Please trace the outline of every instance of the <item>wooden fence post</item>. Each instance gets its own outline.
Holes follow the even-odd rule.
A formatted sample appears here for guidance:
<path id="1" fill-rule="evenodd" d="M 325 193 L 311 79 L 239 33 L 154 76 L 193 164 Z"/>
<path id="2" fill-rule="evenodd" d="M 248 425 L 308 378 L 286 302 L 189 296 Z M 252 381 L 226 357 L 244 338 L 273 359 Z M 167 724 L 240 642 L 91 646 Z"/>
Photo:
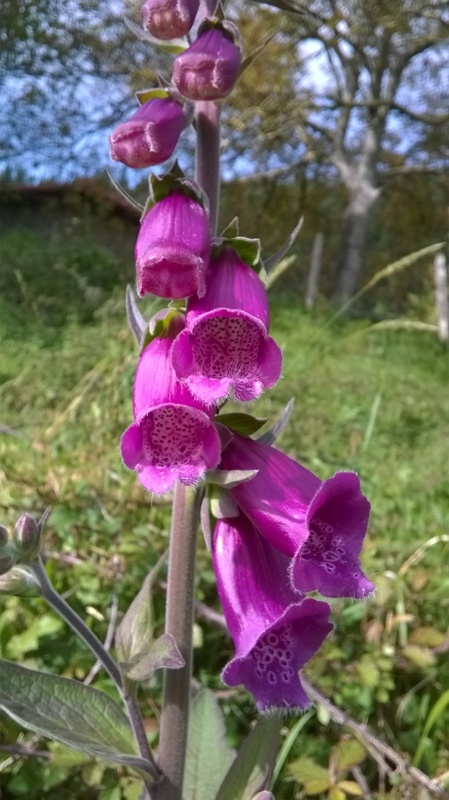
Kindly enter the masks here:
<path id="1" fill-rule="evenodd" d="M 449 342 L 449 306 L 448 285 L 447 264 L 445 254 L 440 252 L 434 257 L 434 271 L 435 297 L 437 314 L 438 336 L 441 342 L 447 345 Z"/>

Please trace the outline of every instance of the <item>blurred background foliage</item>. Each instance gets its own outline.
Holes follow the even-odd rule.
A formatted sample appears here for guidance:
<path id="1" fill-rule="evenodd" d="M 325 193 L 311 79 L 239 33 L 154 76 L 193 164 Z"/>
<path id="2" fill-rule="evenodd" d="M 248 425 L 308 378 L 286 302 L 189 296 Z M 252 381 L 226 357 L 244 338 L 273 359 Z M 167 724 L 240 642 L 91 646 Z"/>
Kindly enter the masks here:
<path id="1" fill-rule="evenodd" d="M 328 301 L 334 291 L 347 195 L 328 148 L 301 123 L 325 86 L 300 82 L 311 60 L 310 51 L 298 48 L 298 17 L 257 6 L 234 7 L 250 49 L 276 29 L 279 33 L 243 77 L 225 115 L 225 181 L 222 194 L 221 226 L 238 214 L 242 235 L 261 236 L 266 256 L 279 248 L 301 215 L 305 217 L 291 266 L 271 291 L 273 335 L 284 350 L 284 379 L 257 406 L 257 416 L 275 416 L 293 395 L 297 405 L 280 445 L 324 479 L 338 469 L 357 469 L 372 506 L 370 530 L 363 556 L 364 569 L 379 588 L 367 603 L 333 603 L 335 632 L 306 672 L 323 693 L 432 776 L 449 776 L 449 719 L 443 699 L 449 690 L 449 594 L 448 355 L 432 330 L 421 331 L 416 323 L 435 323 L 431 259 L 423 259 L 383 281 L 363 297 L 351 318 L 333 320 Z M 168 546 L 169 506 L 149 497 L 121 463 L 117 442 L 131 418 L 131 394 L 136 352 L 124 318 L 124 284 L 134 282 L 133 248 L 139 215 L 123 203 L 100 170 L 107 162 L 106 131 L 134 108 L 129 89 L 149 85 L 167 62 L 133 39 L 117 17 L 121 4 L 6 1 L 2 6 L 1 102 L 5 119 L 0 290 L 0 520 L 9 527 L 23 510 L 38 516 L 48 504 L 52 506 L 45 544 L 52 581 L 102 639 L 118 599 L 118 615 L 123 614 L 145 575 Z M 419 138 L 397 117 L 380 157 L 377 174 L 382 191 L 371 213 L 362 284 L 394 259 L 446 238 L 449 179 L 443 122 L 419 127 Z M 130 775 L 35 738 L 4 717 L 0 721 L 0 797 L 36 800 L 135 800 L 140 789 Z M 307 796 L 310 780 L 324 780 L 321 797 L 339 798 L 359 767 L 374 798 L 426 797 L 398 776 L 384 775 L 369 754 L 357 752 L 321 706 L 300 721 L 286 719 L 284 743 L 290 729 L 298 730 L 274 787 L 277 800 Z M 92 657 L 40 601 L 0 597 L 0 656 L 84 680 L 92 668 Z M 218 677 L 232 650 L 224 631 L 199 614 L 195 631 L 195 676 L 216 692 L 226 715 L 230 743 L 236 746 L 256 715 L 251 699 L 243 692 L 224 689 Z M 305 309 L 304 298 L 313 240 L 318 232 L 325 234 L 319 297 L 313 311 Z M 210 556 L 200 543 L 197 599 L 218 610 Z M 149 736 L 156 737 L 161 680 L 158 676 L 141 697 Z M 421 77 L 414 72 L 401 100 L 420 113 L 443 111 L 422 106 L 425 69 Z M 441 98 L 445 93 L 444 75 L 438 72 L 440 45 L 435 43 L 428 64 Z M 350 136 L 354 164 L 364 120 L 360 112 Z M 157 623 L 164 625 L 164 573 L 155 600 Z M 115 171 L 140 202 L 145 199 L 146 187 Z M 186 169 L 192 163 L 191 141 L 186 133 L 179 161 Z M 445 3 L 425 3 L 426 14 L 443 16 Z M 94 684 L 110 692 L 109 679 L 99 672 Z M 33 747 L 34 757 L 21 757 L 17 747 Z M 379 24 L 389 9 L 375 3 Z M 395 319 L 409 324 L 407 331 L 395 326 Z M 375 325 L 390 320 L 391 330 Z M 361 31 L 363 19 L 353 13 Z"/>

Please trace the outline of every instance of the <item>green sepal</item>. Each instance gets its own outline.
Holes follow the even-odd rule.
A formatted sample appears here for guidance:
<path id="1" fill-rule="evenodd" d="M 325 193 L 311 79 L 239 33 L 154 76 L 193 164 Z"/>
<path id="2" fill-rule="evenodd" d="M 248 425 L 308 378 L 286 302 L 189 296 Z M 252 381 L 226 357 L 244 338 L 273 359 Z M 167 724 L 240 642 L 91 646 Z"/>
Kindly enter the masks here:
<path id="1" fill-rule="evenodd" d="M 279 263 L 284 258 L 295 241 L 304 221 L 304 217 L 301 218 L 287 239 L 279 249 L 278 251 L 268 258 L 264 260 L 263 267 L 267 275 L 270 276 L 270 274 Z"/>
<path id="2" fill-rule="evenodd" d="M 135 682 L 144 682 L 149 681 L 157 670 L 162 668 L 175 669 L 181 668 L 185 665 L 185 661 L 177 646 L 176 642 L 173 636 L 167 633 L 152 641 L 149 646 L 145 647 L 127 663 L 120 663 L 120 668 L 123 675 L 129 680 Z"/>
<path id="3" fill-rule="evenodd" d="M 257 441 L 267 445 L 272 445 L 282 433 L 289 422 L 294 406 L 295 399 L 292 397 L 284 408 L 280 415 L 270 427 L 260 437 L 256 437 Z"/>
<path id="4" fill-rule="evenodd" d="M 208 198 L 204 190 L 197 184 L 193 181 L 187 178 L 176 160 L 169 173 L 161 176 L 152 173 L 149 179 L 149 185 L 150 193 L 143 210 L 141 221 L 152 207 L 157 203 L 174 193 L 182 194 L 200 204 L 208 214 L 209 210 L 209 203 Z"/>
<path id="5" fill-rule="evenodd" d="M 211 515 L 215 520 L 220 519 L 236 518 L 239 514 L 239 510 L 237 505 L 229 493 L 224 489 L 218 486 L 210 486 L 208 492 L 209 506 Z"/>
<path id="6" fill-rule="evenodd" d="M 212 244 L 211 257 L 214 260 L 218 258 L 222 250 L 226 247 L 232 247 L 242 261 L 253 269 L 259 274 L 263 269 L 263 264 L 261 260 L 261 244 L 260 239 L 254 239 L 239 236 L 227 237 L 222 236 L 220 237 L 215 237 Z"/>
<path id="7" fill-rule="evenodd" d="M 207 471 L 205 477 L 206 482 L 222 488 L 229 489 L 234 488 L 242 483 L 250 480 L 256 476 L 259 470 L 255 469 L 249 470 L 222 470 L 216 469 Z"/>
<path id="8" fill-rule="evenodd" d="M 246 436 L 250 436 L 261 428 L 267 422 L 267 418 L 257 418 L 249 414 L 238 412 L 231 412 L 219 415 L 219 421 L 224 424 L 230 429 L 236 433 Z"/>
<path id="9" fill-rule="evenodd" d="M 236 215 L 226 227 L 221 234 L 219 238 L 231 239 L 239 236 L 239 221 Z"/>
<path id="10" fill-rule="evenodd" d="M 175 307 L 168 307 L 156 313 L 150 321 L 142 337 L 140 351 L 141 353 L 155 338 L 166 338 L 172 336 L 171 329 L 176 320 L 184 316 L 184 312 Z"/>
<path id="11" fill-rule="evenodd" d="M 139 90 L 134 93 L 140 105 L 147 103 L 150 99 L 165 99 L 170 97 L 169 93 L 166 89 L 159 87 L 151 89 L 143 90 Z"/>

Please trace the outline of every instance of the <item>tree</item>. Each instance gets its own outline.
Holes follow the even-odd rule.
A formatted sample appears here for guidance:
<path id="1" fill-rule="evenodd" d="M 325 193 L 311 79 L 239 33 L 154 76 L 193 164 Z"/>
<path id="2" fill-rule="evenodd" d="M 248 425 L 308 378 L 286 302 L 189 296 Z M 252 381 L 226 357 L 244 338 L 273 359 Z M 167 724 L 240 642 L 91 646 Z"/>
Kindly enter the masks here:
<path id="1" fill-rule="evenodd" d="M 449 166 L 447 144 L 449 140 L 449 86 L 444 68 L 448 58 L 449 5 L 442 0 L 271 0 L 271 4 L 294 14 L 297 41 L 309 63 L 309 80 L 299 86 L 300 97 L 296 117 L 298 140 L 309 148 L 316 158 L 335 167 L 346 189 L 348 201 L 345 209 L 335 288 L 335 300 L 342 303 L 354 293 L 363 271 L 368 229 L 373 210 L 385 180 L 408 171 L 445 169 Z M 305 110 L 304 100 L 308 95 L 309 101 Z"/>
<path id="2" fill-rule="evenodd" d="M 94 167 L 107 164 L 108 153 L 106 131 L 137 107 L 130 88 L 144 87 L 157 81 L 157 70 L 163 63 L 163 56 L 156 57 L 148 43 L 136 39 L 118 13 L 118 6 L 124 14 L 137 17 L 137 3 L 132 0 L 118 0 L 113 6 L 89 0 L 3 0 L 0 15 L 0 113 L 3 121 L 0 145 L 4 162 L 13 173 L 21 171 L 36 178 L 70 178 L 83 173 L 92 173 Z"/>

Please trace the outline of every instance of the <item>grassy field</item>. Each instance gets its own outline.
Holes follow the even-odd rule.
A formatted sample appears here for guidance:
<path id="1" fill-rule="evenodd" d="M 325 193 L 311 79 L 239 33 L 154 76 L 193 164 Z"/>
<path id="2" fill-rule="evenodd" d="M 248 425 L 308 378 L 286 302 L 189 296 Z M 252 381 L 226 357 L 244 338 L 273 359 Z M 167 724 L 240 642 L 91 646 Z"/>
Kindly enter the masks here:
<path id="1" fill-rule="evenodd" d="M 363 560 L 366 573 L 377 585 L 376 597 L 365 603 L 333 603 L 336 631 L 307 672 L 325 694 L 395 747 L 419 759 L 419 766 L 434 777 L 449 771 L 449 715 L 435 712 L 433 726 L 425 725 L 439 697 L 449 690 L 448 636 L 449 594 L 449 480 L 447 455 L 449 436 L 449 358 L 432 333 L 415 330 L 381 330 L 363 320 L 329 323 L 329 312 L 306 313 L 294 298 L 279 291 L 273 295 L 272 333 L 284 350 L 284 377 L 273 391 L 252 407 L 258 416 L 275 416 L 293 395 L 296 399 L 293 415 L 279 445 L 324 479 L 339 469 L 357 469 L 373 509 Z M 86 320 L 72 311 L 63 323 L 59 305 L 57 325 L 40 314 L 40 305 L 14 305 L 5 298 L 0 309 L 0 440 L 1 522 L 10 526 L 22 510 L 39 515 L 47 504 L 53 507 L 46 540 L 51 577 L 102 638 L 107 631 L 108 610 L 118 590 L 123 612 L 147 571 L 167 547 L 168 507 L 151 499 L 121 463 L 117 442 L 131 418 L 131 389 L 137 350 L 126 326 L 121 293 L 115 290 Z M 22 759 L 0 762 L 0 796 L 61 800 L 81 797 L 114 800 L 137 798 L 137 786 L 121 771 L 83 760 L 70 762 L 67 751 L 53 747 L 50 759 Z M 83 680 L 92 666 L 91 656 L 40 602 L 0 597 L 0 656 Z M 293 763 L 304 754 L 327 766 L 330 747 L 341 739 L 344 732 L 329 720 L 323 708 L 306 719 L 274 789 L 277 800 L 293 800 L 303 787 Z M 231 652 L 229 641 L 209 623 L 199 619 L 196 630 L 195 673 L 201 682 L 222 694 L 219 674 Z M 235 744 L 254 718 L 253 704 L 243 691 L 223 695 L 231 743 Z M 201 544 L 197 597 L 216 607 L 214 580 L 207 551 Z M 158 679 L 142 697 L 150 735 L 154 731 L 160 685 Z M 380 792 L 375 762 L 367 756 L 361 768 L 377 797 L 385 797 L 391 786 Z M 0 741 L 15 741 L 18 727 L 5 720 L 0 723 Z M 156 598 L 156 620 L 163 621 L 163 589 Z M 100 674 L 95 685 L 110 691 L 109 682 Z"/>

